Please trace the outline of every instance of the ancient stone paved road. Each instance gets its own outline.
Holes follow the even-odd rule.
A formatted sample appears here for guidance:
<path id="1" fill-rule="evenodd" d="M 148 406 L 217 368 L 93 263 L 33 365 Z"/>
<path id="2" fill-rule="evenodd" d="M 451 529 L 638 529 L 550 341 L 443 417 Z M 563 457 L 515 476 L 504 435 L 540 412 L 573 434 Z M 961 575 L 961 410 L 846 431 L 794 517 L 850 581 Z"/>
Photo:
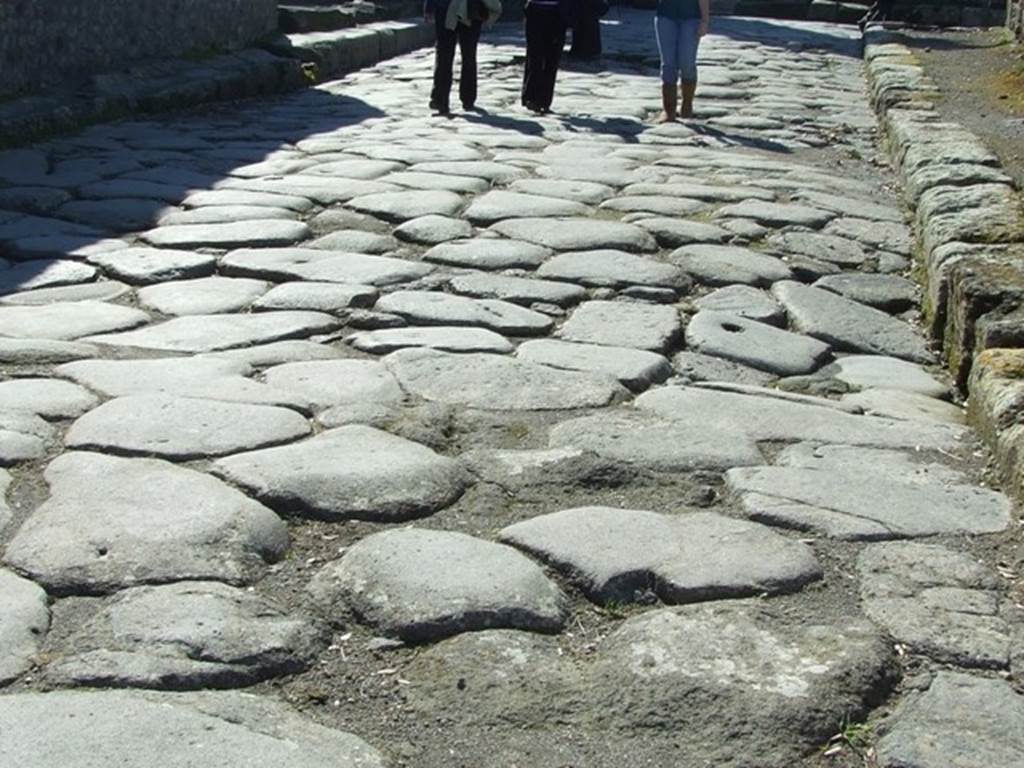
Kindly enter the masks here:
<path id="1" fill-rule="evenodd" d="M 1019 766 L 1024 758 L 1024 704 L 1006 681 L 1021 651 L 1018 614 L 992 561 L 1015 527 L 1010 501 L 979 483 L 980 452 L 916 323 L 918 290 L 907 278 L 912 234 L 879 156 L 853 29 L 721 19 L 703 46 L 698 122 L 653 127 L 658 93 L 649 14 L 625 14 L 605 26 L 606 61 L 561 73 L 554 114 L 539 119 L 516 106 L 523 44 L 515 28 L 493 31 L 482 49 L 482 112 L 435 119 L 426 110 L 432 52 L 422 50 L 307 92 L 190 115 L 106 125 L 0 158 L 0 280 L 0 465 L 0 547 L 0 764 L 22 766 L 817 766 Z"/>

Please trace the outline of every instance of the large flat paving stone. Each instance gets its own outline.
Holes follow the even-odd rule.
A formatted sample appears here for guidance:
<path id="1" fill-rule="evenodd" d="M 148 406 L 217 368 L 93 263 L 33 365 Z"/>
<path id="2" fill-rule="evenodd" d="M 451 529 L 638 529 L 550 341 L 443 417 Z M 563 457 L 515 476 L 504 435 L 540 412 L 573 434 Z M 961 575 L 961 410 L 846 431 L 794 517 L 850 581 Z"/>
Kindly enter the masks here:
<path id="1" fill-rule="evenodd" d="M 911 693 L 896 709 L 885 725 L 885 730 L 875 746 L 880 768 L 958 768 L 962 767 L 1013 768 L 1024 762 L 1024 698 L 1006 681 L 944 671 L 939 671 L 927 691 Z"/>
<path id="2" fill-rule="evenodd" d="M 923 336 L 906 323 L 883 312 L 866 306 L 821 289 L 787 281 L 773 285 L 772 292 L 786 309 L 793 325 L 797 330 L 825 341 L 838 350 L 892 356 L 926 364 L 933 360 Z"/>
<path id="3" fill-rule="evenodd" d="M 815 207 L 793 203 L 777 203 L 754 200 L 748 200 L 723 207 L 716 212 L 716 217 L 749 219 L 766 226 L 782 226 L 793 225 L 819 229 L 839 215 L 834 212 Z"/>
<path id="4" fill-rule="evenodd" d="M 719 244 L 730 238 L 730 232 L 718 226 L 705 222 L 692 221 L 673 217 L 649 217 L 635 221 L 636 225 L 650 232 L 656 239 L 659 245 L 666 248 L 672 248 L 695 243 L 702 243 Z"/>
<path id="5" fill-rule="evenodd" d="M 910 255 L 913 238 L 910 228 L 903 223 L 878 221 L 849 217 L 834 219 L 827 227 L 826 233 L 850 239 L 875 248 L 903 255 Z"/>
<path id="6" fill-rule="evenodd" d="M 336 317 L 320 312 L 281 311 L 253 314 L 217 315 L 194 315 L 175 318 L 140 330 L 109 334 L 86 336 L 87 341 L 111 345 L 179 352 L 208 352 L 271 342 L 285 339 L 307 337 L 316 333 L 333 330 L 338 324 Z"/>
<path id="7" fill-rule="evenodd" d="M 131 247 L 98 253 L 90 256 L 89 261 L 99 267 L 110 277 L 135 285 L 148 285 L 168 281 L 202 277 L 211 275 L 216 268 L 217 260 L 215 256 L 204 253 L 166 248 Z"/>
<path id="8" fill-rule="evenodd" d="M 698 352 L 719 357 L 781 376 L 801 375 L 813 372 L 832 356 L 830 347 L 823 342 L 729 313 L 703 310 L 691 318 L 684 335 L 688 347 Z"/>
<path id="9" fill-rule="evenodd" d="M 453 192 L 441 190 L 432 190 L 426 191 L 413 190 L 397 192 L 383 192 L 355 197 L 347 201 L 346 205 L 354 210 L 375 216 L 387 221 L 402 222 L 429 215 L 453 216 L 463 207 L 464 201 L 461 196 Z"/>
<path id="10" fill-rule="evenodd" d="M 632 252 L 646 252 L 656 250 L 657 246 L 653 236 L 635 225 L 598 219 L 578 218 L 533 218 L 508 219 L 494 224 L 491 229 L 508 238 L 525 241 L 558 251 L 572 251 L 614 249 Z"/>
<path id="11" fill-rule="evenodd" d="M 431 350 L 406 349 L 389 354 L 384 361 L 406 391 L 430 401 L 487 410 L 559 410 L 603 406 L 626 397 L 628 392 L 608 376 L 560 369 L 492 354 L 452 354 Z"/>
<path id="12" fill-rule="evenodd" d="M 95 301 L 112 301 L 128 294 L 132 289 L 125 284 L 112 279 L 80 284 L 36 289 L 0 296 L 0 305 L 38 306 L 64 302 Z"/>
<path id="13" fill-rule="evenodd" d="M 862 551 L 857 561 L 861 600 L 865 614 L 911 652 L 925 655 L 941 663 L 965 667 L 1005 669 L 1009 667 L 1012 644 L 1011 624 L 1005 618 L 1000 581 L 996 574 L 971 556 L 941 546 L 907 542 L 889 542 L 874 545 Z"/>
<path id="14" fill-rule="evenodd" d="M 673 356 L 672 361 L 674 370 L 685 383 L 701 382 L 730 383 L 766 387 L 779 379 L 775 375 L 718 357 L 691 351 L 682 351 Z"/>
<path id="15" fill-rule="evenodd" d="M 183 280 L 147 286 L 138 290 L 137 294 L 140 305 L 149 310 L 172 316 L 218 314 L 237 312 L 245 309 L 269 290 L 271 286 L 267 282 L 253 279 L 212 276 L 190 280 Z"/>
<path id="16" fill-rule="evenodd" d="M 414 325 L 476 326 L 507 335 L 543 335 L 554 325 L 550 317 L 505 301 L 490 299 L 475 299 L 434 291 L 405 290 L 389 293 L 378 300 L 374 309 L 403 317 Z"/>
<path id="17" fill-rule="evenodd" d="M 305 223 L 288 220 L 272 219 L 258 219 L 245 221 L 211 224 L 186 224 L 161 226 L 141 234 L 139 238 L 153 246 L 163 248 L 203 248 L 278 247 L 291 245 L 311 237 L 312 232 Z"/>
<path id="18" fill-rule="evenodd" d="M 326 408 L 343 404 L 362 403 L 392 404 L 402 401 L 403 393 L 395 378 L 382 363 L 370 360 L 315 360 L 285 363 L 268 368 L 263 375 L 267 384 L 281 391 L 291 392 L 310 402 L 317 408 Z"/>
<path id="19" fill-rule="evenodd" d="M 128 589 L 117 594 L 66 641 L 67 650 L 45 669 L 47 681 L 59 684 L 74 684 L 108 688 L 143 688 L 181 690 L 249 685 L 267 678 L 303 671 L 326 643 L 323 631 L 307 617 L 289 614 L 267 599 L 246 590 L 216 582 L 197 581 Z"/>
<path id="20" fill-rule="evenodd" d="M 218 183 L 218 190 L 244 191 L 305 198 L 322 206 L 329 206 L 345 202 L 357 196 L 376 194 L 395 190 L 395 186 L 375 180 L 348 179 L 311 174 L 290 174 L 284 177 L 248 179 L 227 179 Z"/>
<path id="21" fill-rule="evenodd" d="M 99 403 L 98 398 L 86 389 L 75 384 L 57 379 L 37 378 L 19 378 L 0 382 L 0 400 L 5 408 L 21 410 L 49 419 L 74 418 L 84 413 Z"/>
<path id="22" fill-rule="evenodd" d="M 588 251 L 562 253 L 545 262 L 537 271 L 538 276 L 553 280 L 561 280 L 579 283 L 585 286 L 618 288 L 637 285 L 666 287 L 682 291 L 690 288 L 690 282 L 683 272 L 673 265 L 616 250 Z"/>
<path id="23" fill-rule="evenodd" d="M 669 259 L 683 271 L 702 284 L 717 286 L 741 283 L 746 285 L 767 287 L 777 281 L 792 279 L 792 271 L 786 263 L 776 257 L 738 246 L 707 244 L 685 245 L 672 252 Z"/>
<path id="24" fill-rule="evenodd" d="M 644 350 L 567 342 L 550 339 L 539 339 L 521 343 L 516 350 L 516 355 L 519 359 L 563 369 L 585 371 L 609 375 L 631 390 L 641 391 L 654 383 L 663 381 L 672 374 L 671 364 L 664 356 Z"/>
<path id="25" fill-rule="evenodd" d="M 484 328 L 453 326 L 429 326 L 387 329 L 359 332 L 346 337 L 346 342 L 363 352 L 379 355 L 383 355 L 404 348 L 426 348 L 451 352 L 481 352 L 508 353 L 513 351 L 514 347 L 504 336 Z"/>
<path id="26" fill-rule="evenodd" d="M 36 259 L 22 262 L 8 268 L 0 269 L 0 294 L 10 294 L 23 291 L 68 286 L 89 282 L 96 279 L 98 271 L 95 267 L 81 262 L 63 259 Z"/>
<path id="27" fill-rule="evenodd" d="M 795 231 L 774 232 L 766 238 L 766 242 L 784 256 L 800 255 L 823 261 L 847 268 L 857 269 L 868 263 L 872 255 L 857 241 L 836 235 L 817 232 Z"/>
<path id="28" fill-rule="evenodd" d="M 169 226 L 218 224 L 258 220 L 297 220 L 300 214 L 286 208 L 276 208 L 260 206 L 226 206 L 205 206 L 184 210 L 170 209 L 170 211 L 160 216 L 156 224 L 160 227 Z"/>
<path id="29" fill-rule="evenodd" d="M 0 686 L 8 683 L 30 668 L 35 661 L 50 624 L 50 615 L 46 593 L 40 586 L 5 569 L 0 569 Z"/>
<path id="30" fill-rule="evenodd" d="M 292 248 L 240 249 L 229 253 L 221 259 L 221 271 L 226 275 L 278 281 L 287 280 L 300 280 L 382 286 L 411 281 L 427 275 L 435 268 L 431 265 L 389 257 L 306 248 Z"/>
<path id="31" fill-rule="evenodd" d="M 162 392 L 180 394 L 196 385 L 227 377 L 239 377 L 251 373 L 251 367 L 246 363 L 224 358 L 212 357 L 177 357 L 133 360 L 107 360 L 97 359 L 76 361 L 59 366 L 55 372 L 93 390 L 112 397 L 134 394 Z"/>
<path id="32" fill-rule="evenodd" d="M 683 603 L 795 591 L 822 576 L 822 571 L 808 545 L 785 538 L 765 527 L 708 513 L 668 515 L 645 511 L 602 507 L 582 507 L 540 516 L 502 529 L 499 539 L 542 559 L 579 586 L 590 600 L 602 605 L 611 601 L 634 602 L 652 591 L 665 603 Z"/>
<path id="33" fill-rule="evenodd" d="M 544 262 L 551 254 L 550 249 L 522 240 L 509 240 L 498 238 L 480 238 L 476 239 L 443 243 L 432 248 L 423 255 L 423 260 L 453 266 L 489 270 L 495 270 L 517 268 L 535 268 Z"/>
<path id="34" fill-rule="evenodd" d="M 529 306 L 534 303 L 539 302 L 561 306 L 570 306 L 579 302 L 586 298 L 586 290 L 581 286 L 554 280 L 549 280 L 482 273 L 472 273 L 455 276 L 449 282 L 450 289 L 458 294 L 486 299 L 495 299 Z"/>
<path id="35" fill-rule="evenodd" d="M 43 475 L 50 487 L 50 497 L 30 515 L 7 547 L 5 561 L 55 594 L 98 594 L 136 585 L 194 579 L 209 579 L 237 583 L 251 582 L 261 573 L 264 562 L 280 559 L 289 544 L 286 526 L 269 510 L 208 475 L 153 459 L 124 459 L 83 452 L 67 452 L 51 462 Z"/>
<path id="36" fill-rule="evenodd" d="M 299 439 L 310 432 L 310 425 L 303 416 L 288 408 L 171 396 L 162 393 L 114 398 L 73 422 L 64 443 L 68 447 L 128 456 L 152 456 L 180 461 L 202 459 L 258 449 Z"/>
<path id="37" fill-rule="evenodd" d="M 378 291 L 373 286 L 354 284 L 297 281 L 282 284 L 272 288 L 253 302 L 252 306 L 254 310 L 264 311 L 285 310 L 314 311 L 338 314 L 352 308 L 369 308 L 374 304 L 378 296 Z"/>
<path id="38" fill-rule="evenodd" d="M 473 226 L 467 221 L 463 219 L 433 214 L 423 216 L 408 220 L 394 229 L 394 236 L 401 241 L 429 245 L 435 245 L 446 242 L 471 237 L 473 233 Z"/>
<path id="39" fill-rule="evenodd" d="M 785 313 L 781 306 L 765 291 L 746 285 L 730 285 L 719 288 L 695 301 L 694 306 L 699 310 L 708 310 L 716 312 L 724 312 L 771 325 L 785 325 Z"/>
<path id="40" fill-rule="evenodd" d="M 558 448 L 573 448 L 591 452 L 601 457 L 642 469 L 660 472 L 678 472 L 699 469 L 721 469 L 762 464 L 764 460 L 754 440 L 735 427 L 711 431 L 691 427 L 630 410 L 624 410 L 567 420 L 554 426 L 549 433 L 549 445 Z"/>
<path id="41" fill-rule="evenodd" d="M 370 427 L 352 425 L 326 431 L 309 440 L 292 445 L 240 454 L 217 461 L 211 470 L 282 512 L 329 520 L 361 519 L 394 522 L 428 515 L 455 502 L 466 487 L 466 476 L 458 463 L 435 453 L 427 447 Z"/>
<path id="42" fill-rule="evenodd" d="M 167 768 L 189 768 L 196 765 L 231 766 L 241 763 L 252 768 L 269 768 L 286 764 L 294 768 L 384 768 L 383 757 L 357 736 L 320 726 L 298 715 L 294 710 L 267 697 L 228 692 L 212 692 L 181 694 L 118 691 L 62 692 L 24 693 L 0 698 L 0 714 L 12 735 L 0 748 L 0 757 L 11 764 L 31 768 L 61 765 L 77 768 L 106 765 L 161 765 Z"/>
<path id="43" fill-rule="evenodd" d="M 493 190 L 475 199 L 465 213 L 467 219 L 476 225 L 487 225 L 506 219 L 534 217 L 558 217 L 585 216 L 589 209 L 581 203 L 559 198 L 501 190 Z"/>
<path id="44" fill-rule="evenodd" d="M 0 467 L 0 534 L 12 518 L 12 513 L 7 501 L 7 493 L 12 481 L 9 473 Z"/>
<path id="45" fill-rule="evenodd" d="M 39 306 L 0 306 L 0 335 L 18 338 L 31 338 L 55 340 L 75 340 L 89 335 L 109 333 L 132 328 L 149 322 L 150 318 L 145 312 L 132 308 L 95 301 L 63 302 Z"/>
<path id="46" fill-rule="evenodd" d="M 512 191 L 533 195 L 565 199 L 587 204 L 596 204 L 613 194 L 613 189 L 606 185 L 591 182 L 533 178 L 516 180 L 508 186 Z"/>
<path id="47" fill-rule="evenodd" d="M 755 390 L 745 393 L 727 392 L 695 387 L 664 387 L 644 393 L 636 399 L 637 407 L 673 421 L 695 432 L 738 432 L 758 441 L 813 441 L 842 444 L 896 448 L 955 449 L 965 431 L 958 427 L 901 421 L 852 414 L 836 409 L 831 401 L 825 400 L 820 406 L 810 400 L 796 401 L 778 397 L 774 389 Z"/>
<path id="48" fill-rule="evenodd" d="M 9 409 L 0 405 L 0 466 L 7 466 L 22 461 L 40 458 L 46 453 L 47 446 L 56 436 L 55 428 L 36 414 L 17 409 Z"/>
<path id="49" fill-rule="evenodd" d="M 308 248 L 320 248 L 328 250 L 376 255 L 383 254 L 400 248 L 400 242 L 390 235 L 356 229 L 339 229 L 328 233 L 307 244 Z"/>
<path id="50" fill-rule="evenodd" d="M 969 485 L 925 485 L 890 479 L 883 474 L 777 466 L 733 469 L 726 473 L 727 486 L 739 497 L 745 514 L 754 520 L 784 527 L 810 531 L 834 538 L 853 540 L 872 540 L 966 533 L 995 533 L 1006 529 L 1010 523 L 1012 505 L 1006 497 L 994 491 Z"/>
<path id="51" fill-rule="evenodd" d="M 500 628 L 555 632 L 562 630 L 568 615 L 568 600 L 537 564 L 510 547 L 454 532 L 409 528 L 387 531 L 364 538 L 346 551 L 340 560 L 326 566 L 310 584 L 310 593 L 323 610 L 335 613 L 344 606 L 379 631 L 412 642 L 429 642 L 463 632 Z"/>
<path id="52" fill-rule="evenodd" d="M 965 412 L 958 406 L 929 396 L 897 389 L 873 388 L 859 392 L 846 394 L 841 397 L 843 403 L 860 407 L 866 413 L 890 418 L 925 421 L 940 423 L 961 424 L 966 421 Z"/>
<path id="53" fill-rule="evenodd" d="M 820 374 L 830 376 L 860 389 L 871 389 L 880 388 L 910 392 L 936 398 L 945 398 L 949 396 L 949 386 L 938 381 L 920 365 L 893 357 L 878 355 L 848 355 L 838 359 L 822 370 Z"/>
<path id="54" fill-rule="evenodd" d="M 845 273 L 822 277 L 814 283 L 814 287 L 822 288 L 841 295 L 846 298 L 889 313 L 902 312 L 917 305 L 920 290 L 914 282 L 896 275 L 860 273 Z"/>
<path id="55" fill-rule="evenodd" d="M 592 300 L 581 304 L 557 332 L 563 340 L 593 344 L 641 349 L 661 353 L 667 352 L 678 343 L 682 334 L 682 327 L 678 311 L 674 307 L 619 301 Z"/>

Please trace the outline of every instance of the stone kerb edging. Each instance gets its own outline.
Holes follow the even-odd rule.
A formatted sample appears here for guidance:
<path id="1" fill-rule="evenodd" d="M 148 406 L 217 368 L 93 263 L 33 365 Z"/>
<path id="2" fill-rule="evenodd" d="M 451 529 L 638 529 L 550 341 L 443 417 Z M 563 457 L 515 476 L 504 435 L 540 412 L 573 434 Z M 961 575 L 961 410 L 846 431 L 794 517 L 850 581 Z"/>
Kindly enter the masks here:
<path id="1" fill-rule="evenodd" d="M 968 129 L 942 119 L 935 105 L 938 92 L 911 51 L 893 31 L 869 28 L 864 34 L 866 67 L 870 93 L 907 201 L 915 216 L 918 277 L 924 288 L 926 316 L 932 335 L 940 342 L 951 373 L 968 396 L 970 417 L 995 451 L 1008 489 L 1024 496 L 1024 204 L 1011 179 L 1001 171 L 999 161 Z"/>
<path id="2" fill-rule="evenodd" d="M 182 59 L 163 60 L 134 65 L 126 71 L 93 76 L 89 87 L 71 92 L 58 91 L 0 102 L 0 148 L 17 146 L 96 123 L 138 113 L 154 113 L 209 103 L 290 91 L 373 64 L 432 43 L 434 28 L 419 19 L 377 22 L 337 31 L 279 36 L 264 48 L 251 48 L 198 61 Z M 315 77 L 310 78 L 311 70 L 305 64 L 316 64 Z"/>

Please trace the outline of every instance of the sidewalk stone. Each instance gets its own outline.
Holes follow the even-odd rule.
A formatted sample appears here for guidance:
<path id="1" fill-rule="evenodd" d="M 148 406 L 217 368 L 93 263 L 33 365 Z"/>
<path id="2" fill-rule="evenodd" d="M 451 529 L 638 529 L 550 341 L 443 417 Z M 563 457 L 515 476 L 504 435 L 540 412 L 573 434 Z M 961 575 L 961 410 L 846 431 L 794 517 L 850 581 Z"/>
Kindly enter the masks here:
<path id="1" fill-rule="evenodd" d="M 50 624 L 50 615 L 45 591 L 33 582 L 20 577 L 8 570 L 0 569 L 0 686 L 10 682 L 29 669 L 34 662 Z M 3 526 L 2 510 L 0 510 L 0 531 Z"/>
<path id="2" fill-rule="evenodd" d="M 34 511 L 7 547 L 5 562 L 56 594 L 101 594 L 136 585 L 194 579 L 216 579 L 238 584 L 253 581 L 261 572 L 264 562 L 280 559 L 288 546 L 288 530 L 271 511 L 210 476 L 154 459 L 121 459 L 83 452 L 67 452 L 50 463 L 44 474 L 51 491 L 49 499 Z"/>
<path id="3" fill-rule="evenodd" d="M 300 616 L 291 617 L 269 601 L 244 590 L 216 582 L 199 581 L 129 589 L 118 594 L 68 640 L 68 652 L 46 668 L 46 679 L 55 683 L 110 688 L 144 688 L 176 690 L 249 685 L 266 678 L 302 671 L 325 644 L 322 631 L 311 621 Z"/>
<path id="4" fill-rule="evenodd" d="M 500 539 L 542 559 L 576 582 L 591 600 L 601 605 L 611 601 L 632 602 L 652 589 L 664 603 L 681 603 L 796 591 L 807 583 L 822 578 L 822 571 L 808 545 L 789 540 L 764 527 L 708 513 L 669 516 L 651 512 L 603 507 L 583 507 L 545 515 L 502 529 Z"/>
<path id="5" fill-rule="evenodd" d="M 240 761 L 252 768 L 267 768 L 284 764 L 297 768 L 384 768 L 384 759 L 357 736 L 320 726 L 296 714 L 291 708 L 265 697 L 223 692 L 164 694 L 117 691 L 61 692 L 24 693 L 0 698 L 0 715 L 12 733 L 0 755 L 23 768 L 42 768 L 55 765 L 93 765 L 159 764 L 168 768 L 187 768 L 198 763 L 210 766 L 236 764 Z"/>
<path id="6" fill-rule="evenodd" d="M 323 610 L 335 614 L 342 605 L 351 608 L 361 620 L 382 632 L 414 643 L 435 641 L 462 632 L 501 628 L 556 632 L 562 629 L 568 616 L 567 600 L 557 587 L 545 577 L 541 568 L 514 549 L 459 533 L 407 528 L 371 535 L 347 550 L 340 560 L 325 567 L 311 582 L 310 593 Z"/>
<path id="7" fill-rule="evenodd" d="M 217 461 L 212 471 L 284 513 L 334 521 L 353 519 L 396 522 L 429 515 L 455 502 L 465 489 L 466 477 L 457 462 L 439 455 L 421 445 L 370 427 L 352 425 L 326 431 L 309 440 L 292 445 L 240 454 Z"/>

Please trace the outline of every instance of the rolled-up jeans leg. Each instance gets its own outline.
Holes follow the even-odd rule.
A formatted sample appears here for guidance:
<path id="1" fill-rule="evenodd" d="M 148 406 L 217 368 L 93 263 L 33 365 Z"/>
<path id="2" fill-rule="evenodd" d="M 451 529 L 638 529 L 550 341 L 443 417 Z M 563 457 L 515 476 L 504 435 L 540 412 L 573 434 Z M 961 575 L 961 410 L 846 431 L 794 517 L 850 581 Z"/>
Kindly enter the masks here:
<path id="1" fill-rule="evenodd" d="M 680 65 L 679 58 L 679 23 L 666 17 L 656 15 L 654 21 L 657 43 L 661 60 L 661 78 L 664 85 L 673 85 L 677 82 Z"/>

